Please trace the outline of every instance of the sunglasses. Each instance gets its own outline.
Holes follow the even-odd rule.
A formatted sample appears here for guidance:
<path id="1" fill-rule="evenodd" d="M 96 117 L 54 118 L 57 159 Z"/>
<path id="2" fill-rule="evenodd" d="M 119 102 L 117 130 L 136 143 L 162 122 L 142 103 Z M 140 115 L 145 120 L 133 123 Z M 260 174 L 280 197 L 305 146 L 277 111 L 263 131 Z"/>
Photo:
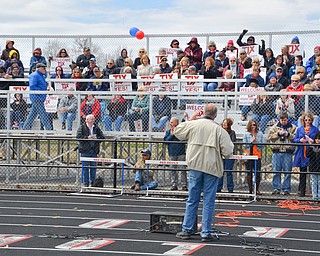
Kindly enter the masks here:
<path id="1" fill-rule="evenodd" d="M 299 82 L 299 80 L 290 80 L 293 82 Z"/>
<path id="2" fill-rule="evenodd" d="M 217 47 L 214 45 L 209 45 L 209 47 Z"/>
<path id="3" fill-rule="evenodd" d="M 247 53 L 240 53 L 240 55 L 245 55 Z"/>
<path id="4" fill-rule="evenodd" d="M 230 60 L 230 62 L 237 62 L 234 60 Z"/>
<path id="5" fill-rule="evenodd" d="M 278 70 L 275 72 L 282 73 L 282 70 Z"/>
<path id="6" fill-rule="evenodd" d="M 179 43 L 174 43 L 171 45 L 179 45 Z"/>
<path id="7" fill-rule="evenodd" d="M 297 72 L 297 74 L 304 74 L 304 72 Z"/>
<path id="8" fill-rule="evenodd" d="M 126 63 L 130 63 L 127 61 L 123 62 Z"/>
<path id="9" fill-rule="evenodd" d="M 144 51 L 139 51 L 139 53 L 144 53 Z"/>
<path id="10" fill-rule="evenodd" d="M 114 63 L 107 63 L 108 65 L 112 65 Z"/>
<path id="11" fill-rule="evenodd" d="M 167 59 L 163 59 L 160 61 L 167 61 Z"/>

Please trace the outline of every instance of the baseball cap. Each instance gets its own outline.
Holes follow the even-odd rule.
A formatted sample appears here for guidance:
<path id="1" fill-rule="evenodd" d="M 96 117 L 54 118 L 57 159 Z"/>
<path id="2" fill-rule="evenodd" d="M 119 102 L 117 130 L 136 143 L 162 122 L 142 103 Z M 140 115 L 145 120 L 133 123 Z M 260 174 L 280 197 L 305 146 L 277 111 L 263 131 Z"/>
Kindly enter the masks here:
<path id="1" fill-rule="evenodd" d="M 140 151 L 142 152 L 140 153 L 145 154 L 151 157 L 151 151 L 149 149 L 145 149 Z"/>

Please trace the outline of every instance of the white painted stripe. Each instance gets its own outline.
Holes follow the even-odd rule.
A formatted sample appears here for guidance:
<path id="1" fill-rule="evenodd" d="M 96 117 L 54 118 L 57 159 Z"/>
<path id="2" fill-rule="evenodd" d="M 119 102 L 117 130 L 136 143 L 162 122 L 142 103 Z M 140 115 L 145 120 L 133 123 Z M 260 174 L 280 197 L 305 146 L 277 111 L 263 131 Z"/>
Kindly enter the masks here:
<path id="1" fill-rule="evenodd" d="M 29 235 L 20 235 L 4 234 L 0 234 L 0 247 L 3 247 L 8 245 L 14 243 L 31 238 L 33 236 Z"/>
<path id="2" fill-rule="evenodd" d="M 87 228 L 102 229 L 109 229 L 114 228 L 120 226 L 129 222 L 129 220 L 110 219 L 98 219 L 100 220 L 95 220 L 82 224 L 79 225 L 79 227 Z"/>
<path id="3" fill-rule="evenodd" d="M 55 248 L 59 249 L 72 250 L 89 250 L 98 249 L 102 247 L 106 246 L 115 242 L 114 240 L 105 239 L 101 239 L 85 240 L 78 239 L 78 240 L 69 241 L 69 242 L 56 246 Z"/>

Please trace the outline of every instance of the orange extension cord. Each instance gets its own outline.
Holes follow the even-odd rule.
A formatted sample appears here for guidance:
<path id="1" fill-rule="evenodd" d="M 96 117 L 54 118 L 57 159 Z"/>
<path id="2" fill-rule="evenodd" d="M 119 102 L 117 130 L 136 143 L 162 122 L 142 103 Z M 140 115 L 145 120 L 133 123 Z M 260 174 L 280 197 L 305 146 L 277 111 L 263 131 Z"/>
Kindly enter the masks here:
<path id="1" fill-rule="evenodd" d="M 242 211 L 225 211 L 227 212 L 222 212 L 215 215 L 216 218 L 227 218 L 231 220 L 230 222 L 220 222 L 216 223 L 222 226 L 233 227 L 237 227 L 239 223 L 238 217 L 252 217 L 261 216 L 262 214 L 266 214 L 270 216 L 284 216 L 297 215 L 295 214 L 288 213 L 280 214 L 274 214 L 267 212 L 262 212 Z M 286 200 L 277 204 L 278 207 L 285 209 L 295 210 L 299 210 L 303 213 L 300 214 L 304 214 L 308 210 L 320 210 L 320 206 L 319 204 L 315 205 L 315 203 L 311 202 L 303 202 L 296 200 Z"/>

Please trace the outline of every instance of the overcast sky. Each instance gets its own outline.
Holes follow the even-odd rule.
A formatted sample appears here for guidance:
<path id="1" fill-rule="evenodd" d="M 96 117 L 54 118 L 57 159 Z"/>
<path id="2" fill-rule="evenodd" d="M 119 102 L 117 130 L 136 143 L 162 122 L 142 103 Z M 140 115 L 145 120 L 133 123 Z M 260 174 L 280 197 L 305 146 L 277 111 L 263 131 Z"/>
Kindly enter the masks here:
<path id="1" fill-rule="evenodd" d="M 266 1 L 248 0 L 232 0 L 226 1 L 204 0 L 176 0 L 172 1 L 158 0 L 92 0 L 88 1 L 80 0 L 57 0 L 53 1 L 33 0 L 29 1 L 21 0 L 6 1 L 1 12 L 1 26 L 0 34 L 4 35 L 8 34 L 16 35 L 23 34 L 27 35 L 36 34 L 91 34 L 96 35 L 115 34 L 126 35 L 131 27 L 136 27 L 148 34 L 196 33 L 240 32 L 244 27 L 253 32 L 270 31 L 303 30 L 315 30 L 320 28 L 319 0 L 270 0 Z"/>

